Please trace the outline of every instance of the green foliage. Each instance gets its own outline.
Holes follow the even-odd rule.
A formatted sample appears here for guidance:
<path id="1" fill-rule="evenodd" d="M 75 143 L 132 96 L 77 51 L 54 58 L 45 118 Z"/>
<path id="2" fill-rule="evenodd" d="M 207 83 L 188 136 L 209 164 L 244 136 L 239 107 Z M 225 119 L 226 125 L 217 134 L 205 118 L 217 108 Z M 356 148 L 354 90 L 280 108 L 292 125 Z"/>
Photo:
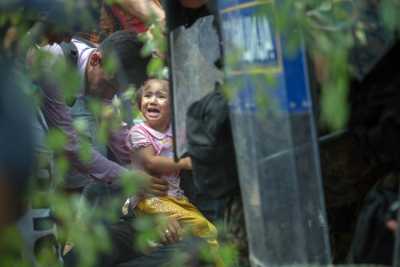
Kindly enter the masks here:
<path id="1" fill-rule="evenodd" d="M 148 75 L 154 77 L 163 78 L 164 74 L 163 76 L 162 70 L 165 64 L 162 59 L 158 58 L 152 58 L 149 64 L 148 63 L 147 71 Z"/>
<path id="2" fill-rule="evenodd" d="M 298 51 L 300 45 L 304 44 L 309 54 L 309 64 L 316 73 L 318 85 L 314 90 L 321 91 L 321 106 L 320 123 L 332 129 L 340 129 L 346 126 L 349 110 L 348 104 L 349 84 L 349 79 L 354 76 L 354 70 L 348 56 L 354 51 L 356 43 L 367 48 L 368 42 L 367 33 L 371 28 L 376 26 L 367 25 L 365 18 L 361 19 L 365 15 L 367 8 L 374 10 L 374 4 L 389 33 L 393 32 L 400 24 L 400 20 L 395 13 L 399 5 L 398 1 L 388 0 L 378 2 L 372 1 L 335 0 L 307 0 L 303 1 L 287 0 L 277 2 L 267 1 L 260 1 L 259 10 L 256 16 L 265 16 L 279 34 L 277 36 L 284 37 L 288 49 L 284 52 L 289 57 Z M 226 75 L 239 75 L 237 67 L 242 51 L 232 50 L 225 54 Z M 268 85 L 260 83 L 256 88 L 256 97 L 257 106 L 263 108 L 274 103 L 270 97 L 271 93 L 266 93 Z M 224 91 L 230 98 L 238 93 L 242 85 L 236 82 L 225 85 L 230 88 Z M 272 72 L 266 74 L 267 80 L 273 83 L 276 75 Z"/>
<path id="3" fill-rule="evenodd" d="M 164 78 L 164 80 L 168 76 L 165 70 L 165 59 L 167 48 L 167 44 L 166 39 L 164 35 L 164 31 L 163 27 L 157 19 L 154 13 L 150 20 L 146 23 L 149 25 L 149 29 L 147 33 L 141 35 L 140 38 L 144 45 L 141 52 L 142 56 L 148 56 L 153 55 L 147 68 L 147 72 L 150 77 Z"/>
<path id="4" fill-rule="evenodd" d="M 58 172 L 58 176 L 54 177 L 56 178 L 56 183 L 59 184 L 63 184 L 63 180 L 64 180 L 69 170 L 70 166 L 69 162 L 66 157 L 65 155 L 61 155 L 57 157 L 56 156 L 55 164 L 55 168 Z"/>
<path id="5" fill-rule="evenodd" d="M 12 266 L 16 266 L 27 267 L 32 266 L 28 262 L 21 258 L 19 254 L 20 249 L 23 242 L 22 238 L 19 232 L 14 225 L 11 227 L 7 228 L 0 232 L 0 252 L 1 250 L 0 265 L 1 267 Z"/>
<path id="6" fill-rule="evenodd" d="M 237 247 L 235 247 L 229 243 L 226 243 L 222 245 L 218 251 L 218 256 L 221 260 L 222 261 L 224 266 L 234 266 L 237 264 L 238 260 L 238 252 L 236 248 Z"/>
<path id="7" fill-rule="evenodd" d="M 102 65 L 106 73 L 109 77 L 111 77 L 115 76 L 115 73 L 118 67 L 117 57 L 115 55 L 111 55 L 111 56 L 105 58 Z"/>
<path id="8" fill-rule="evenodd" d="M 109 218 L 109 212 L 105 213 L 98 210 L 94 211 L 89 205 L 78 196 L 67 197 L 59 193 L 55 192 L 49 196 L 50 203 L 52 203 L 52 207 L 55 215 L 63 222 L 63 226 L 59 230 L 59 234 L 60 240 L 68 241 L 67 243 L 72 244 L 77 252 L 80 256 L 80 266 L 85 267 L 93 266 L 97 257 L 99 251 L 105 251 L 110 249 L 109 237 L 106 233 L 104 226 L 96 221 L 100 218 Z M 94 212 L 102 213 L 100 214 L 95 214 Z"/>
<path id="9" fill-rule="evenodd" d="M 381 16 L 384 22 L 386 27 L 391 31 L 393 31 L 398 30 L 398 29 L 400 25 L 400 19 L 396 11 L 398 11 L 400 4 L 398 1 L 394 0 L 382 0 L 381 2 L 381 6 L 380 10 Z"/>
<path id="10" fill-rule="evenodd" d="M 118 4 L 121 3 L 122 0 L 106 0 L 105 2 L 110 5 L 114 4 Z"/>
<path id="11" fill-rule="evenodd" d="M 58 152 L 62 151 L 67 142 L 67 139 L 65 135 L 60 130 L 54 129 L 50 129 L 47 139 L 49 147 L 53 150 L 53 151 Z"/>
<path id="12" fill-rule="evenodd" d="M 91 149 L 92 145 L 89 141 L 82 139 L 80 139 L 80 144 L 79 155 L 81 160 L 85 163 L 85 162 L 89 162 L 91 159 Z"/>
<path id="13" fill-rule="evenodd" d="M 82 85 L 82 79 L 77 69 L 62 58 L 61 58 L 56 61 L 56 65 L 52 69 L 54 79 L 56 83 L 60 85 L 61 88 L 67 103 L 71 103 L 73 102 L 78 91 Z"/>
<path id="14" fill-rule="evenodd" d="M 259 16 L 266 16 L 286 39 L 290 48 L 287 52 L 291 56 L 303 42 L 310 53 L 311 64 L 315 65 L 318 59 L 322 64 L 317 66 L 323 71 L 319 77 L 321 95 L 321 123 L 325 123 L 333 129 L 339 129 L 345 127 L 349 112 L 348 102 L 349 80 L 354 71 L 349 64 L 349 55 L 355 43 L 367 44 L 368 40 L 366 36 L 367 26 L 358 19 L 361 3 L 349 0 L 284 0 L 272 6 L 267 5 L 260 11 Z M 107 208 L 94 210 L 88 203 L 76 196 L 67 195 L 62 189 L 64 179 L 70 170 L 70 162 L 63 150 L 69 141 L 60 130 L 50 129 L 47 134 L 46 143 L 55 155 L 38 155 L 38 168 L 46 168 L 50 158 L 54 156 L 54 181 L 57 187 L 44 194 L 34 188 L 31 202 L 39 206 L 50 205 L 60 223 L 58 229 L 59 240 L 73 244 L 80 257 L 82 267 L 93 266 L 99 251 L 110 251 L 110 241 L 103 225 L 98 223 L 101 219 L 116 220 L 120 214 L 124 199 L 116 199 L 107 204 Z M 21 71 L 19 81 L 24 91 L 33 97 L 39 95 L 41 89 L 33 85 L 31 81 L 45 79 L 51 84 L 57 84 L 61 86 L 63 96 L 68 103 L 73 103 L 74 97 L 82 87 L 84 82 L 76 68 L 65 62 L 63 58 L 55 58 L 47 53 L 37 50 L 28 76 L 25 71 Z M 105 144 L 108 140 L 110 133 L 121 125 L 123 115 L 119 111 L 121 107 L 121 101 L 133 101 L 135 88 L 130 88 L 122 95 L 120 100 L 107 105 L 96 99 L 87 99 L 87 109 L 93 114 L 98 127 L 96 139 L 100 144 Z M 152 77 L 167 78 L 165 63 L 167 44 L 164 34 L 165 30 L 154 15 L 148 23 L 151 32 L 140 37 L 144 43 L 142 54 L 146 56 L 156 54 L 148 66 L 147 71 Z M 10 44 L 8 48 L 13 54 L 17 43 L 21 53 L 20 63 L 25 61 L 25 53 L 32 40 L 25 36 L 30 23 L 19 9 L 12 12 L 0 14 L 0 26 L 8 26 L 11 33 L 15 31 L 15 36 L 9 34 L 3 43 Z M 146 252 L 152 249 L 149 241 L 159 242 L 159 234 L 166 223 L 165 217 L 155 216 L 142 216 L 133 223 L 139 234 L 136 240 L 132 240 L 139 249 Z M 21 238 L 15 229 L 8 229 L 0 233 L 1 267 L 16 266 L 30 266 L 17 253 L 21 247 Z M 255 95 L 257 106 L 261 111 L 274 108 L 274 102 L 264 93 L 278 82 L 271 73 L 258 73 L 254 70 L 254 81 L 257 89 Z M 203 259 L 210 262 L 221 260 L 225 266 L 235 266 L 238 257 L 236 249 L 228 242 L 223 242 L 215 253 L 206 246 L 203 250 Z M 393 0 L 382 0 L 379 6 L 380 15 L 388 31 L 396 31 L 400 25 L 400 18 L 396 13 L 400 2 Z M 127 172 L 122 177 L 123 198 L 127 198 L 141 192 L 148 183 L 148 178 L 138 173 Z M 73 125 L 79 135 L 80 158 L 85 162 L 91 159 L 90 149 L 92 140 L 87 139 L 87 132 L 91 130 L 90 125 L 83 119 L 75 119 Z M 242 51 L 237 50 L 227 55 L 225 74 L 229 75 L 235 72 Z M 224 92 L 231 101 L 244 85 L 243 81 L 233 79 L 225 84 Z M 43 250 L 40 254 L 39 259 L 43 266 L 56 266 L 60 264 L 51 251 Z M 114 57 L 105 59 L 104 67 L 108 75 L 113 75 L 118 64 Z M 177 253 L 170 266 L 183 266 L 188 259 L 188 254 Z M 73 10 L 72 4 L 67 4 L 66 9 Z M 139 113 L 137 107 L 133 112 L 135 117 Z M 120 2 L 115 0 L 107 0 L 107 3 Z"/>
<path id="15" fill-rule="evenodd" d="M 139 216 L 137 220 L 135 220 L 135 228 L 139 233 L 136 238 L 135 243 L 136 247 L 141 251 L 146 253 L 151 251 L 152 247 L 154 247 L 158 244 L 160 244 L 160 237 L 158 229 L 160 229 L 159 225 L 164 221 L 161 217 L 156 217 L 148 215 L 144 215 Z"/>

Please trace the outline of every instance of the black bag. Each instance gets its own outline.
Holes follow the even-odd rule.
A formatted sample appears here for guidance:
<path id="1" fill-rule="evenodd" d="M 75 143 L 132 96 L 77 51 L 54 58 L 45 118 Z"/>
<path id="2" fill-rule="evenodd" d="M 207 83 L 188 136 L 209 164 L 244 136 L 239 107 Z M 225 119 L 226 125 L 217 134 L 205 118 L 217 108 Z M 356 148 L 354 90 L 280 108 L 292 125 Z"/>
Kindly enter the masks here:
<path id="1" fill-rule="evenodd" d="M 198 101 L 193 103 L 188 110 L 187 117 L 187 126 L 188 154 L 192 157 L 193 171 L 193 180 L 196 187 L 202 192 L 206 192 L 217 199 L 238 188 L 238 180 L 235 153 L 231 131 L 228 106 L 225 98 L 220 92 L 214 91 Z"/>

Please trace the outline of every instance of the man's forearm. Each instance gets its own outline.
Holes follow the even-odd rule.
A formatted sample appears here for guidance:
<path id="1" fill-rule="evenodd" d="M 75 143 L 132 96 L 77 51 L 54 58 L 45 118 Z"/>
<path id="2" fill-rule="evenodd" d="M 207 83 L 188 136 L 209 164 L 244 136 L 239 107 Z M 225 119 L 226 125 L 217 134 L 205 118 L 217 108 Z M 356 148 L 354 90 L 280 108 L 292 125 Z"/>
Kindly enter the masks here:
<path id="1" fill-rule="evenodd" d="M 125 125 L 124 125 L 119 128 L 120 129 L 114 130 L 112 130 L 109 136 L 108 143 L 107 145 L 109 150 L 110 150 L 115 158 L 116 161 L 121 165 L 125 166 L 131 163 L 130 155 L 130 151 L 126 144 L 126 140 L 129 132 L 129 126 Z"/>
<path id="2" fill-rule="evenodd" d="M 64 147 L 66 154 L 70 160 L 71 167 L 93 178 L 106 181 L 111 182 L 121 175 L 125 169 L 116 163 L 107 159 L 92 147 L 90 147 L 90 159 L 86 161 L 81 160 L 80 155 L 79 138 L 73 126 L 73 122 L 70 108 L 66 105 L 60 92 L 50 84 L 42 84 L 43 94 L 43 101 L 42 110 L 47 122 L 50 127 L 60 130 L 67 138 L 67 142 Z"/>
<path id="3" fill-rule="evenodd" d="M 91 152 L 92 157 L 90 161 L 83 164 L 89 167 L 87 172 L 90 177 L 107 182 L 112 183 L 116 181 L 126 170 L 125 168 L 112 161 L 109 160 L 102 155 L 96 150 L 92 149 L 92 154 Z M 77 168 L 82 164 L 82 161 L 76 160 L 71 163 Z"/>

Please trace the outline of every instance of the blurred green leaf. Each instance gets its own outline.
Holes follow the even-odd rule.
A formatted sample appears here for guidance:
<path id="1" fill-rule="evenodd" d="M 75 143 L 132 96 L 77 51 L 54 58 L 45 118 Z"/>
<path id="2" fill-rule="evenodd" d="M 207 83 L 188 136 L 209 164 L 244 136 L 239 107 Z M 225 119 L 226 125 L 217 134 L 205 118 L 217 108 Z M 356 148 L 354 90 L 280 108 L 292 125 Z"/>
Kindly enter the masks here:
<path id="1" fill-rule="evenodd" d="M 134 228 L 138 230 L 138 235 L 136 236 L 135 243 L 136 247 L 141 251 L 146 252 L 153 248 L 160 242 L 160 238 L 158 230 L 158 221 L 160 217 L 142 214 L 135 221 Z"/>
<path id="2" fill-rule="evenodd" d="M 66 175 L 69 170 L 70 165 L 68 160 L 67 160 L 65 156 L 60 156 L 55 159 L 56 168 L 58 170 L 59 176 L 62 180 Z M 57 181 L 60 182 L 64 182 L 62 181 Z"/>
<path id="3" fill-rule="evenodd" d="M 118 64 L 117 57 L 113 54 L 109 56 L 103 59 L 105 60 L 102 62 L 102 66 L 104 69 L 106 74 L 110 77 L 114 77 L 115 74 L 117 70 Z"/>
<path id="4" fill-rule="evenodd" d="M 347 99 L 348 85 L 346 81 L 342 79 L 338 81 L 334 84 L 328 86 L 323 90 L 321 102 L 322 106 L 322 117 L 323 121 L 329 124 L 332 128 L 336 130 L 344 128 L 347 121 L 348 115 L 349 113 Z"/>
<path id="5" fill-rule="evenodd" d="M 163 60 L 157 57 L 155 57 L 151 59 L 150 62 L 147 67 L 147 72 L 149 76 L 161 78 L 163 77 L 163 70 L 164 64 Z"/>
<path id="6" fill-rule="evenodd" d="M 86 119 L 82 118 L 76 118 L 78 119 L 74 119 L 73 124 L 74 127 L 77 132 L 83 134 L 81 133 L 85 133 L 88 129 L 88 125 Z"/>
<path id="7" fill-rule="evenodd" d="M 82 138 L 80 140 L 79 154 L 80 160 L 82 160 L 84 162 L 89 162 L 91 159 L 92 154 L 91 153 L 91 146 L 90 142 Z"/>
<path id="8" fill-rule="evenodd" d="M 62 150 L 67 143 L 67 138 L 63 132 L 59 130 L 55 129 L 50 129 L 48 133 L 47 140 L 47 142 L 50 148 L 55 151 L 58 152 Z"/>
<path id="9" fill-rule="evenodd" d="M 380 12 L 383 19 L 383 21 L 386 27 L 391 31 L 395 31 L 399 26 L 400 19 L 398 16 L 398 12 L 400 5 L 398 1 L 392 0 L 383 0 L 385 1 L 381 1 Z"/>

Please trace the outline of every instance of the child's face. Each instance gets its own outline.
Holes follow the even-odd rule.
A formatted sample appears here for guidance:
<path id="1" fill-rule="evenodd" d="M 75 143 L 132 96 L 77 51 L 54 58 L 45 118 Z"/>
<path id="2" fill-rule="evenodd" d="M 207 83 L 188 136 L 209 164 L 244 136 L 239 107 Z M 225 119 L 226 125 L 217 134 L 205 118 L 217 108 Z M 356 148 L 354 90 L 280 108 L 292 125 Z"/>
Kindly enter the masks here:
<path id="1" fill-rule="evenodd" d="M 170 112 L 169 91 L 164 84 L 156 80 L 152 80 L 148 85 L 143 91 L 141 101 L 141 111 L 146 120 L 150 127 L 162 131 L 167 129 L 170 123 Z"/>

